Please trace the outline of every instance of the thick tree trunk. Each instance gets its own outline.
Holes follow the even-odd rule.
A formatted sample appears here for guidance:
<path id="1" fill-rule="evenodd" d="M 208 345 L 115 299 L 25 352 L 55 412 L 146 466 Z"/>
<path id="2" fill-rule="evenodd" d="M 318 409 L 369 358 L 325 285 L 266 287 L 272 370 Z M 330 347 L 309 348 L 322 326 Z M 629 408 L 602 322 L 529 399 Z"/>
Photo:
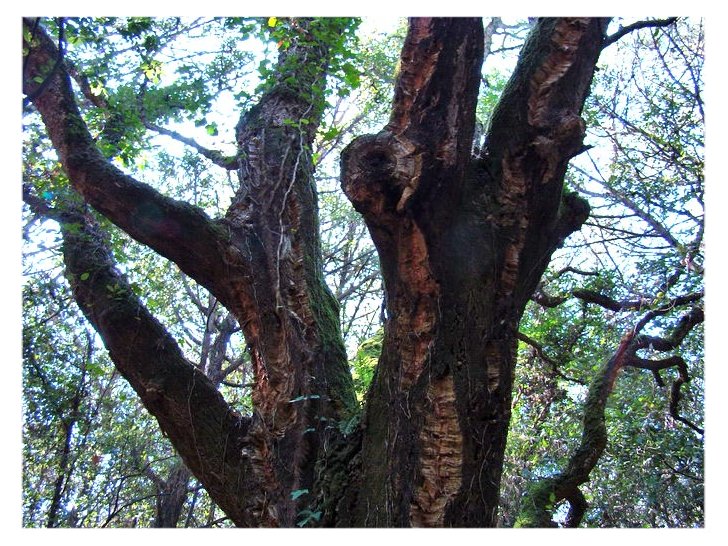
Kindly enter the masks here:
<path id="1" fill-rule="evenodd" d="M 483 47 L 483 27 L 479 19 L 412 19 L 404 48 L 391 121 L 378 135 L 355 139 L 342 156 L 342 188 L 363 215 L 379 252 L 387 294 L 387 324 L 383 350 L 359 430 L 348 438 L 337 435 L 337 423 L 355 413 L 356 402 L 339 330 L 337 304 L 323 281 L 311 149 L 322 105 L 318 91 L 325 82 L 329 51 L 321 36 L 335 34 L 337 21 L 300 21 L 298 39 L 279 57 L 278 79 L 238 124 L 239 190 L 224 219 L 213 221 L 195 207 L 170 199 L 110 166 L 98 152 L 79 114 L 67 74 L 52 68 L 60 56 L 51 40 L 26 19 L 24 92 L 32 97 L 72 185 L 87 202 L 135 238 L 176 263 L 236 315 L 249 344 L 254 373 L 254 416 L 242 419 L 226 404 L 211 381 L 185 359 L 173 339 L 144 307 L 115 269 L 102 234 L 89 216 L 77 211 L 62 217 L 67 272 L 78 303 L 102 337 L 116 365 L 133 386 L 197 478 L 236 525 L 291 526 L 316 495 L 323 524 L 349 526 L 495 526 L 500 477 L 508 426 L 517 328 L 523 308 L 556 247 L 585 220 L 589 207 L 574 196 L 561 194 L 567 161 L 580 150 L 584 126 L 579 116 L 600 49 L 605 23 L 598 19 L 547 19 L 537 23 L 488 131 L 488 145 L 478 158 L 470 157 Z M 290 493 L 306 489 L 312 494 L 299 496 Z"/>
<path id="2" fill-rule="evenodd" d="M 526 302 L 557 246 L 588 216 L 588 206 L 573 196 L 561 194 L 567 162 L 581 147 L 584 125 L 579 116 L 589 86 L 606 24 L 602 20 L 554 19 L 541 21 L 532 33 L 488 133 L 487 148 L 479 158 L 470 157 L 483 39 L 481 22 L 476 19 L 413 19 L 402 55 L 402 66 L 390 122 L 379 135 L 359 138 L 346 150 L 342 160 L 342 186 L 358 211 L 363 214 L 379 252 L 386 289 L 388 318 L 382 354 L 367 403 L 363 426 L 362 454 L 355 464 L 359 482 L 345 494 L 341 506 L 345 524 L 383 526 L 496 526 L 500 479 L 509 420 L 518 325 Z"/>
<path id="3" fill-rule="evenodd" d="M 85 200 L 132 236 L 176 263 L 185 273 L 210 290 L 236 316 L 246 336 L 254 369 L 254 416 L 249 420 L 240 418 L 224 401 L 212 383 L 183 357 L 174 340 L 146 310 L 115 269 L 102 235 L 89 217 L 76 211 L 60 219 L 64 227 L 65 260 L 76 300 L 104 340 L 117 367 L 131 383 L 190 468 L 237 525 L 294 526 L 301 501 L 293 501 L 291 491 L 312 488 L 314 463 L 331 428 L 355 411 L 356 401 L 339 328 L 337 303 L 324 283 L 320 254 L 316 196 L 310 152 L 321 112 L 328 57 L 327 40 L 337 32 L 338 20 L 298 21 L 299 39 L 280 55 L 277 80 L 238 124 L 240 188 L 225 218 L 214 222 L 195 207 L 168 198 L 120 171 L 101 156 L 79 113 L 69 79 L 54 43 L 33 20 L 25 20 L 24 90 L 39 111 L 71 184 Z M 111 295 L 107 286 L 117 287 Z"/>

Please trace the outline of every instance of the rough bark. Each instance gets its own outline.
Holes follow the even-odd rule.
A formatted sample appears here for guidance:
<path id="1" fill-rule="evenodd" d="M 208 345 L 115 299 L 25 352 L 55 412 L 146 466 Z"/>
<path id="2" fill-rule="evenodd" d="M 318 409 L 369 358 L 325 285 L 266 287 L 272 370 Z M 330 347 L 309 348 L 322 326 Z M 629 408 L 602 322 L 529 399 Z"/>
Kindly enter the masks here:
<path id="1" fill-rule="evenodd" d="M 182 512 L 187 496 L 187 486 L 192 474 L 182 461 L 177 461 L 169 472 L 166 479 L 163 480 L 157 476 L 151 476 L 157 489 L 156 509 L 156 513 L 153 526 L 159 528 L 174 528 L 178 526 Z"/>
<path id="2" fill-rule="evenodd" d="M 405 42 L 391 120 L 381 133 L 355 140 L 342 156 L 342 187 L 366 222 L 379 252 L 387 295 L 387 324 L 382 354 L 369 396 L 363 422 L 362 455 L 357 462 L 360 484 L 348 491 L 341 504 L 347 511 L 340 524 L 381 526 L 496 526 L 501 470 L 508 426 L 518 324 L 526 302 L 558 245 L 588 217 L 588 205 L 574 196 L 561 192 L 567 163 L 581 148 L 585 125 L 579 115 L 587 94 L 607 23 L 602 19 L 541 19 L 525 46 L 515 72 L 496 111 L 480 158 L 470 157 L 483 39 L 482 23 L 475 19 L 413 19 Z"/>
<path id="3" fill-rule="evenodd" d="M 245 491 L 254 484 L 248 477 L 249 465 L 241 456 L 250 422 L 231 410 L 206 376 L 185 359 L 176 343 L 160 323 L 149 314 L 121 275 L 116 270 L 102 233 L 89 216 L 78 212 L 66 212 L 62 218 L 66 272 L 75 298 L 85 315 L 100 334 L 115 365 L 135 390 L 146 407 L 158 420 L 161 430 L 169 438 L 188 466 L 200 479 L 213 497 L 232 519 L 241 523 L 252 523 Z"/>
<path id="4" fill-rule="evenodd" d="M 244 114 L 238 127 L 240 189 L 224 219 L 211 220 L 199 209 L 167 197 L 127 175 L 106 161 L 94 144 L 76 105 L 70 79 L 63 67 L 55 44 L 33 20 L 24 19 L 24 93 L 32 98 L 71 183 L 86 202 L 140 242 L 176 263 L 185 273 L 212 292 L 237 318 L 248 342 L 255 375 L 253 397 L 257 412 L 240 431 L 240 421 L 201 372 L 185 361 L 167 333 L 127 292 L 117 306 L 101 286 L 88 287 L 77 280 L 84 274 L 104 276 L 125 290 L 100 236 L 92 226 L 82 228 L 91 236 L 79 239 L 68 233 L 66 262 L 75 279 L 76 299 L 101 335 L 115 363 L 141 396 L 189 467 L 237 525 L 294 525 L 298 509 L 289 492 L 312 486 L 314 462 L 332 425 L 355 410 L 356 403 L 338 323 L 338 307 L 324 283 L 320 258 L 316 198 L 310 149 L 321 112 L 310 92 L 313 82 L 322 83 L 326 76 L 328 49 L 314 34 L 316 21 L 300 20 L 301 45 L 292 45 L 279 59 L 279 77 L 254 108 Z M 201 414 L 220 424 L 194 435 L 198 403 L 202 406 Z M 95 255 L 103 257 L 99 263 L 85 263 Z M 150 324 L 142 329 L 137 314 Z M 225 465 L 233 456 L 235 471 Z M 201 398 L 191 405 L 192 394 Z"/>
<path id="5" fill-rule="evenodd" d="M 355 139 L 342 156 L 342 187 L 366 222 L 379 253 L 387 294 L 387 320 L 383 350 L 359 429 L 347 438 L 335 434 L 335 422 L 354 413 L 355 399 L 339 330 L 337 305 L 323 281 L 311 147 L 320 115 L 312 83 L 325 81 L 329 53 L 326 44 L 316 39 L 315 21 L 300 21 L 300 38 L 279 56 L 278 78 L 238 124 L 239 189 L 224 219 L 213 221 L 195 207 L 168 198 L 109 165 L 95 147 L 78 110 L 67 72 L 51 69 L 60 55 L 42 29 L 25 41 L 24 90 L 39 111 L 71 183 L 85 201 L 139 241 L 173 261 L 235 314 L 249 344 L 254 373 L 254 414 L 250 420 L 235 414 L 204 375 L 185 360 L 171 337 L 140 303 L 114 268 L 102 236 L 88 215 L 76 214 L 64 229 L 66 263 L 75 297 L 103 339 L 113 359 L 196 476 L 236 525 L 293 525 L 309 498 L 291 499 L 292 490 L 314 488 L 322 507 L 323 524 L 349 526 L 495 526 L 500 477 L 509 419 L 518 321 L 554 249 L 587 218 L 588 206 L 562 190 L 567 161 L 581 149 L 584 127 L 580 114 L 607 25 L 602 19 L 562 18 L 541 20 L 535 27 L 489 128 L 485 147 L 475 159 L 471 153 L 483 44 L 482 22 L 477 19 L 411 19 L 389 124 L 378 134 Z"/>

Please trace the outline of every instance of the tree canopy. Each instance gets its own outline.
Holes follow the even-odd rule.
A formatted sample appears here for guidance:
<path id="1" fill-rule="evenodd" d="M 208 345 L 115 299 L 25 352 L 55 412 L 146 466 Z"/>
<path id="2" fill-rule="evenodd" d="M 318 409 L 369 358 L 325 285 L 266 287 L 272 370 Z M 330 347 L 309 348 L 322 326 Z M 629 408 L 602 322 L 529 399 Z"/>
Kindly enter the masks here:
<path id="1" fill-rule="evenodd" d="M 377 32 L 365 18 L 201 18 L 95 17 L 23 18 L 23 431 L 23 525 L 29 527 L 226 527 L 231 526 L 702 527 L 704 523 L 704 21 L 693 18 L 413 18 Z"/>

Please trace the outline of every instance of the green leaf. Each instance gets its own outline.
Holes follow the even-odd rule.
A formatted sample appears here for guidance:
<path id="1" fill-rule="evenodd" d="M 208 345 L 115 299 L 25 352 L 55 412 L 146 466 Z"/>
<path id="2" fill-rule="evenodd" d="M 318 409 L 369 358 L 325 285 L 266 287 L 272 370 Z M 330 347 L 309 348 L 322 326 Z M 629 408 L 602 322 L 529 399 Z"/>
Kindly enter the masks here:
<path id="1" fill-rule="evenodd" d="M 89 272 L 85 272 L 80 275 L 80 280 L 82 281 L 86 281 L 90 276 Z"/>
<path id="2" fill-rule="evenodd" d="M 340 133 L 341 132 L 339 128 L 333 126 L 329 128 L 322 134 L 323 141 L 327 141 L 332 140 L 337 137 Z"/>
<path id="3" fill-rule="evenodd" d="M 274 28 L 276 25 L 278 21 L 277 17 L 269 17 L 268 21 L 267 23 L 269 27 Z"/>
<path id="4" fill-rule="evenodd" d="M 206 125 L 206 130 L 209 135 L 213 136 L 217 136 L 218 134 L 218 129 L 217 124 L 213 122 L 213 123 Z"/>
<path id="5" fill-rule="evenodd" d="M 344 74 L 344 79 L 347 84 L 353 88 L 359 87 L 360 83 L 360 74 L 358 70 L 350 63 L 345 63 L 342 67 Z"/>

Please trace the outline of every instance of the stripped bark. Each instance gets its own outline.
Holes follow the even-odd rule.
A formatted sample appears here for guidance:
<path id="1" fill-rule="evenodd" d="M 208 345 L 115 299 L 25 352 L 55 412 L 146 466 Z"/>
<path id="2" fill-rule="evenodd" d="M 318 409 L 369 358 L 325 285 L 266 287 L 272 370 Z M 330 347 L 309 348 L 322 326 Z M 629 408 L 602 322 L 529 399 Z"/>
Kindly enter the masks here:
<path id="1" fill-rule="evenodd" d="M 293 46 L 280 56 L 279 70 L 302 85 L 292 90 L 282 79 L 264 94 L 258 105 L 242 116 L 238 131 L 240 188 L 225 218 L 213 221 L 199 209 L 167 197 L 127 175 L 105 160 L 95 145 L 77 108 L 69 75 L 63 69 L 47 70 L 59 57 L 57 46 L 33 20 L 25 19 L 24 93 L 32 97 L 71 184 L 86 201 L 134 238 L 177 264 L 182 271 L 206 288 L 235 315 L 244 332 L 253 363 L 255 416 L 246 428 L 246 438 L 237 472 L 225 471 L 225 477 L 237 476 L 247 468 L 246 477 L 228 481 L 199 461 L 195 451 L 185 454 L 186 448 L 199 448 L 200 436 L 192 443 L 189 419 L 165 404 L 146 404 L 166 429 L 175 429 L 180 435 L 167 432 L 188 466 L 237 525 L 294 525 L 298 509 L 289 491 L 311 487 L 314 465 L 331 422 L 347 416 L 357 406 L 339 330 L 337 304 L 324 283 L 320 258 L 316 199 L 310 151 L 319 116 L 306 87 L 325 78 L 329 49 L 308 32 L 313 21 L 301 20 L 302 45 Z M 127 361 L 121 348 L 139 339 L 138 321 L 100 320 L 97 316 L 103 306 L 91 300 L 105 296 L 101 288 L 96 293 L 77 291 L 77 299 L 82 300 L 120 370 L 124 369 L 131 383 L 146 392 L 143 381 L 134 377 L 143 370 L 168 365 L 197 385 L 210 383 L 196 370 L 191 373 L 177 354 L 160 360 L 154 343 L 134 345 L 135 361 Z M 226 444 L 207 436 L 206 458 L 225 459 Z M 94 249 L 77 241 L 67 260 Z M 149 329 L 168 347 L 170 339 L 161 326 Z M 180 403 L 187 404 L 188 396 L 180 393 Z M 223 405 L 221 397 L 212 407 Z M 113 261 L 104 266 L 113 269 Z"/>
<path id="2" fill-rule="evenodd" d="M 587 218 L 588 205 L 571 194 L 561 195 L 567 162 L 581 147 L 584 126 L 579 114 L 588 91 L 606 23 L 598 19 L 549 19 L 538 22 L 493 118 L 484 149 L 476 159 L 470 155 L 483 38 L 481 21 L 466 19 L 413 19 L 404 45 L 391 120 L 379 134 L 357 138 L 342 155 L 342 188 L 365 220 L 379 252 L 387 296 L 387 320 L 383 349 L 363 419 L 364 435 L 359 471 L 367 484 L 348 493 L 346 525 L 403 526 L 415 525 L 492 526 L 496 524 L 499 484 L 509 418 L 518 323 L 526 303 L 556 247 Z"/>
<path id="3" fill-rule="evenodd" d="M 292 500 L 292 490 L 310 489 L 322 505 L 322 524 L 348 526 L 495 526 L 501 473 L 509 418 L 518 322 L 553 252 L 587 218 L 588 205 L 562 188 L 568 160 L 581 149 L 584 125 L 579 117 L 602 43 L 605 19 L 564 18 L 540 20 L 535 26 L 489 128 L 485 146 L 476 158 L 471 156 L 484 36 L 480 19 L 412 19 L 403 50 L 390 121 L 380 133 L 356 139 L 342 155 L 342 187 L 363 216 L 378 250 L 387 294 L 387 321 L 382 353 L 359 430 L 345 439 L 333 433 L 336 422 L 353 414 L 356 404 L 339 329 L 337 304 L 323 281 L 311 146 L 321 113 L 311 95 L 312 83 L 325 81 L 329 51 L 312 30 L 320 21 L 300 20 L 300 38 L 279 56 L 278 79 L 241 118 L 237 129 L 239 189 L 224 219 L 212 220 L 195 207 L 168 198 L 110 166 L 96 149 L 80 115 L 66 71 L 46 69 L 59 56 L 55 45 L 41 30 L 26 41 L 24 90 L 40 113 L 71 184 L 89 204 L 135 238 L 171 260 L 235 314 L 249 345 L 254 374 L 253 418 L 237 417 L 207 378 L 183 358 L 171 337 L 135 298 L 113 266 L 102 236 L 87 214 L 73 217 L 81 232 L 65 228 L 66 261 L 76 299 L 103 338 L 117 367 L 125 375 L 205 488 L 237 525 L 291 526 L 307 500 Z"/>

